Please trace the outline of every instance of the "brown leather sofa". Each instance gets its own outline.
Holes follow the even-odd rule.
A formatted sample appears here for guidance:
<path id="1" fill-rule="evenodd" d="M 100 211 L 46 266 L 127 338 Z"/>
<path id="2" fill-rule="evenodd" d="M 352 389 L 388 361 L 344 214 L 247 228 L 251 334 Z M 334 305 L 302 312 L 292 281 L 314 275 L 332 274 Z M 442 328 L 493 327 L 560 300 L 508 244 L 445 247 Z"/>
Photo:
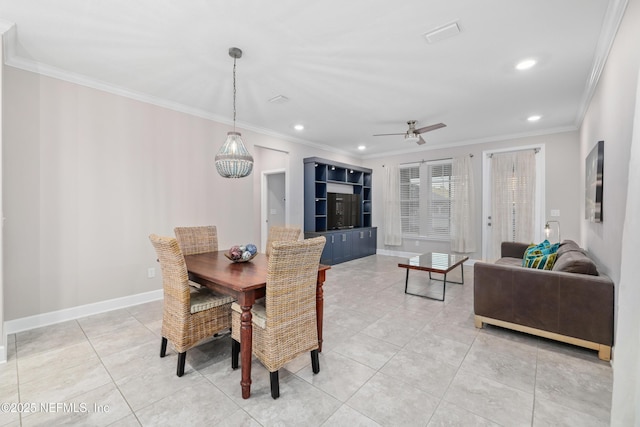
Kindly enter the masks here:
<path id="1" fill-rule="evenodd" d="M 475 262 L 474 267 L 474 307 L 476 327 L 481 328 L 486 324 L 503 327 L 596 350 L 600 359 L 610 361 L 613 342 L 614 310 L 614 284 L 607 276 L 599 274 L 596 266 L 584 250 L 571 240 L 565 240 L 559 247 L 556 260 L 552 270 L 541 270 L 522 267 L 522 261 L 527 243 L 502 242 L 502 258 L 494 263 Z"/>

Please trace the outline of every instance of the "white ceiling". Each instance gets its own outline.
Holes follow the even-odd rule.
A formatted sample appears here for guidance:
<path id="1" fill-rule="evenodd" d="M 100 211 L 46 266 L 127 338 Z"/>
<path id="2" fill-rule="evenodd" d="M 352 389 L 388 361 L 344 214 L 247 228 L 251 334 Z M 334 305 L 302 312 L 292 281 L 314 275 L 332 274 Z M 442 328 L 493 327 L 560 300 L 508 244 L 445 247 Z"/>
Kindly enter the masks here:
<path id="1" fill-rule="evenodd" d="M 0 0 L 0 19 L 16 24 L 5 39 L 6 64 L 72 81 L 230 124 L 232 116 L 232 62 L 227 49 L 235 45 L 245 52 L 237 64 L 237 122 L 241 126 L 292 140 L 315 144 L 364 158 L 573 129 L 578 128 L 626 4 L 625 0 L 374 0 L 273 1 L 227 0 L 170 1 L 166 0 Z M 397 136 L 372 137 L 379 133 L 405 132 L 409 119 L 418 120 L 417 128 L 442 121 L 448 127 L 424 134 L 427 144 L 420 147 Z M 430 45 L 423 35 L 429 31 L 457 21 L 461 33 Z M 529 71 L 516 71 L 514 65 L 523 58 L 535 58 L 539 63 Z M 267 102 L 278 94 L 290 99 L 285 103 Z M 543 118 L 534 124 L 525 119 L 536 113 Z M 300 133 L 292 128 L 296 122 L 307 127 Z M 357 145 L 368 147 L 360 153 Z"/>

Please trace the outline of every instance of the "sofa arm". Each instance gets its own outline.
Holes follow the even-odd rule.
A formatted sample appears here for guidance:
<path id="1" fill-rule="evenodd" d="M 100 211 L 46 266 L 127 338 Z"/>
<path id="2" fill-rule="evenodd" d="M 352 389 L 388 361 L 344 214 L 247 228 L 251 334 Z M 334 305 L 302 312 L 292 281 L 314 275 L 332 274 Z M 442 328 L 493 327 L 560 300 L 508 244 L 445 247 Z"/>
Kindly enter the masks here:
<path id="1" fill-rule="evenodd" d="M 515 258 L 523 258 L 526 250 L 530 244 L 518 242 L 502 242 L 501 247 L 501 257 L 506 258 L 504 257 Z"/>
<path id="2" fill-rule="evenodd" d="M 510 322 L 514 322 L 513 293 L 513 277 L 515 267 L 506 265 L 496 264 L 481 262 L 474 263 L 474 313 L 477 315 L 488 317 Z"/>

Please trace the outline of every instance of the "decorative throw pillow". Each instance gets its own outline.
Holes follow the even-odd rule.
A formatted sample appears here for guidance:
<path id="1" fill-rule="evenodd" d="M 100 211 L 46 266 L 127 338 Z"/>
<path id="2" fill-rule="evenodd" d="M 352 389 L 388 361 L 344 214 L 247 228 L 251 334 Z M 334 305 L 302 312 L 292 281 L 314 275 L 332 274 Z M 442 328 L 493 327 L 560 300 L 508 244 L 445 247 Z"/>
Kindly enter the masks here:
<path id="1" fill-rule="evenodd" d="M 541 269 L 551 270 L 557 257 L 557 251 L 560 245 L 559 243 L 552 245 L 547 240 L 537 245 L 532 245 L 527 248 L 523 260 L 523 267 Z"/>
<path id="2" fill-rule="evenodd" d="M 526 267 L 526 261 L 528 256 L 532 254 L 536 251 L 540 251 L 549 247 L 551 243 L 547 240 L 544 241 L 538 244 L 533 243 L 528 246 L 524 253 L 522 264 L 523 267 Z"/>
<path id="3" fill-rule="evenodd" d="M 525 263 L 525 267 L 529 268 L 550 270 L 552 269 L 556 259 L 557 255 L 556 253 L 545 254 L 541 253 L 533 253 L 535 254 L 528 255 Z"/>

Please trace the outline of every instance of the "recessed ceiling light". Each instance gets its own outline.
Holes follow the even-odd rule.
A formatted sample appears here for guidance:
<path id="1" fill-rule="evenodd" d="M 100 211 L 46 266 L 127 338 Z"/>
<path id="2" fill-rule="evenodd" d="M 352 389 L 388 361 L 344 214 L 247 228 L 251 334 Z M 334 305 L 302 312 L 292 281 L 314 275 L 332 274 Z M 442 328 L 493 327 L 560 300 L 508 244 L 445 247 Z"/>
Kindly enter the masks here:
<path id="1" fill-rule="evenodd" d="M 304 125 L 300 124 L 295 124 L 294 127 L 295 130 L 300 131 L 304 130 Z"/>
<path id="2" fill-rule="evenodd" d="M 538 62 L 534 59 L 527 59 L 523 60 L 518 63 L 517 64 L 515 68 L 518 70 L 526 70 L 532 68 Z"/>
<path id="3" fill-rule="evenodd" d="M 366 149 L 366 146 L 362 145 L 360 145 L 359 147 L 358 145 L 358 150 L 362 150 L 361 151 Z"/>
<path id="4" fill-rule="evenodd" d="M 526 119 L 530 122 L 535 122 L 541 119 L 542 116 L 538 115 L 533 115 L 529 117 Z"/>

